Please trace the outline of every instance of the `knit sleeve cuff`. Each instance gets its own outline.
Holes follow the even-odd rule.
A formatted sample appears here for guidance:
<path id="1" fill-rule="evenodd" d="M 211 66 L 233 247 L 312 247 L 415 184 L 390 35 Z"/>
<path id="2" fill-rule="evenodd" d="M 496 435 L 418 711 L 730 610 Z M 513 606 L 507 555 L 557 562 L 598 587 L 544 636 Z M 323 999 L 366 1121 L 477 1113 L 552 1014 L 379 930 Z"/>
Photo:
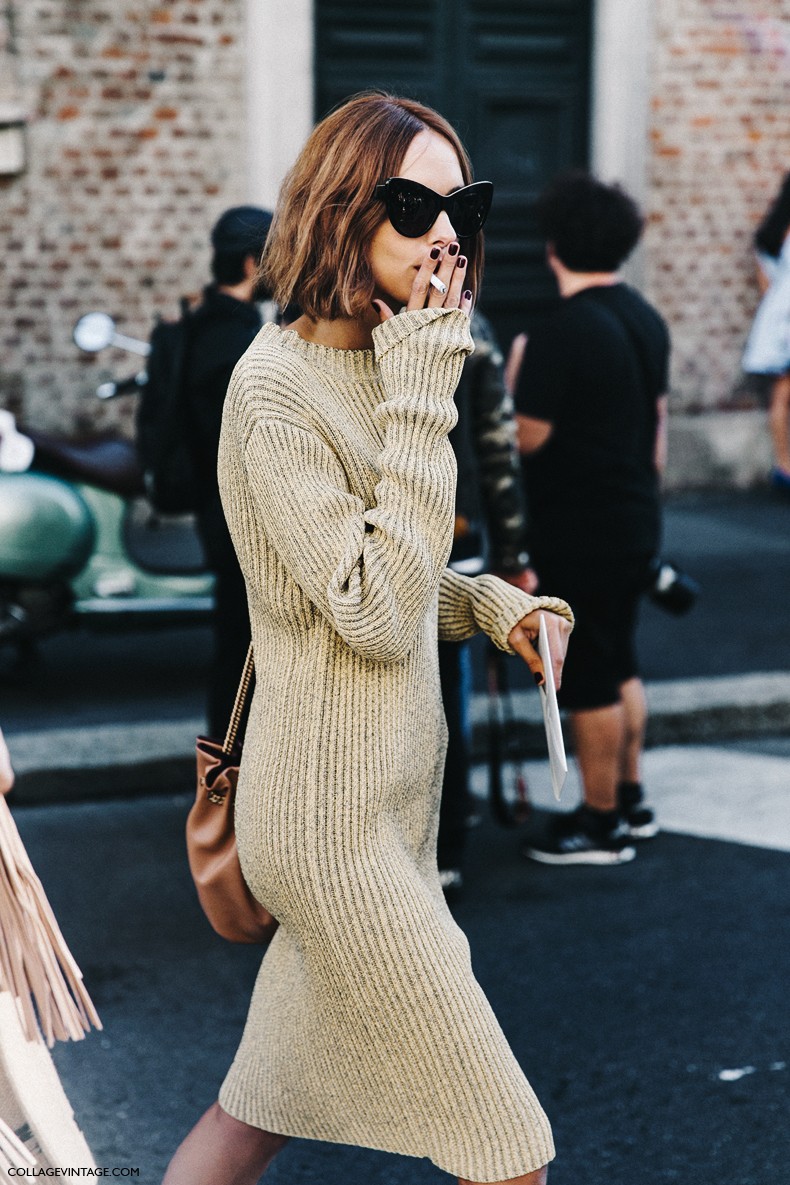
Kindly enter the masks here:
<path id="1" fill-rule="evenodd" d="M 498 648 L 508 653 L 514 653 L 508 641 L 510 633 L 523 617 L 536 610 L 543 610 L 554 613 L 566 619 L 573 628 L 575 621 L 573 613 L 567 601 L 551 596 L 533 596 L 487 575 L 475 578 L 479 588 L 483 594 L 484 602 L 478 610 L 478 617 L 483 628 Z"/>
<path id="2" fill-rule="evenodd" d="M 443 321 L 441 327 L 437 326 L 441 344 L 448 352 L 468 354 L 475 348 L 471 334 L 469 316 L 457 309 L 425 308 L 400 313 L 377 326 L 373 331 L 373 340 L 376 359 L 378 362 L 391 349 L 433 322 Z"/>

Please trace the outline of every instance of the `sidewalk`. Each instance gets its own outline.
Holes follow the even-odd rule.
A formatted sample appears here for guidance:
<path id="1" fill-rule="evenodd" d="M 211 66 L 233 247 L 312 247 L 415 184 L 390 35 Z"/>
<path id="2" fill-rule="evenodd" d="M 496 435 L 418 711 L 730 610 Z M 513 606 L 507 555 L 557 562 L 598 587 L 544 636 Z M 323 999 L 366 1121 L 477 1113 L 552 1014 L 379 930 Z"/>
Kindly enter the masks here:
<path id="1" fill-rule="evenodd" d="M 664 555 L 695 576 L 703 588 L 699 603 L 688 616 L 674 619 L 647 602 L 637 638 L 650 707 L 648 746 L 717 742 L 723 739 L 790 733 L 790 504 L 759 491 L 684 495 L 672 498 L 667 504 Z M 51 802 L 190 789 L 193 777 L 195 736 L 205 727 L 200 713 L 209 647 L 208 635 L 183 632 L 157 636 L 101 637 L 78 635 L 54 637 L 43 645 L 38 667 L 0 688 L 6 694 L 0 715 L 18 775 L 17 802 Z M 538 697 L 523 668 L 514 661 L 510 668 L 519 748 L 524 756 L 541 756 L 545 749 Z M 472 706 L 473 748 L 477 759 L 484 758 L 488 709 L 479 645 L 476 641 L 475 690 Z"/>
<path id="2" fill-rule="evenodd" d="M 169 793 L 190 788 L 194 777 L 194 741 L 205 726 L 202 717 L 192 716 L 176 720 L 13 731 L 6 735 L 17 775 L 16 803 L 36 803 L 122 797 L 131 794 Z M 790 733 L 790 672 L 763 673 L 647 683 L 650 715 L 648 745 L 710 744 L 726 739 Z M 536 692 L 516 691 L 513 696 L 520 756 L 537 757 L 545 753 L 545 739 L 539 700 Z M 487 698 L 478 692 L 472 699 L 473 751 L 477 760 L 485 759 L 488 712 Z"/>

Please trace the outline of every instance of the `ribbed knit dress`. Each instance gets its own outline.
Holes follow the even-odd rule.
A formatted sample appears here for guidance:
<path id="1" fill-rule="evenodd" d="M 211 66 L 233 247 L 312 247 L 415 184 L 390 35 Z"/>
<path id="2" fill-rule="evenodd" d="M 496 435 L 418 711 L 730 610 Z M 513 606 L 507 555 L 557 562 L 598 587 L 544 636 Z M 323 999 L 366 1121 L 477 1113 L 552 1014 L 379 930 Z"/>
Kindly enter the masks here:
<path id="1" fill-rule="evenodd" d="M 219 1095 L 224 1111 L 248 1124 L 276 1133 L 352 1144 L 427 1158 L 449 1173 L 479 1182 L 501 1181 L 534 1170 L 554 1157 L 550 1126 L 472 973 L 468 943 L 447 909 L 437 875 L 436 839 L 446 737 L 438 677 L 437 638 L 462 639 L 483 628 L 502 649 L 515 622 L 539 603 L 570 614 L 564 603 L 532 598 L 491 576 L 468 578 L 446 569 L 453 534 L 455 462 L 446 436 L 457 418 L 452 397 L 471 343 L 468 318 L 456 309 L 403 312 L 375 329 L 373 351 L 332 350 L 266 324 L 236 368 L 226 400 L 219 458 L 220 485 L 226 516 L 246 579 L 256 663 L 256 683 L 237 792 L 236 827 L 241 866 L 253 892 L 281 922 L 261 964 L 241 1045 Z"/>

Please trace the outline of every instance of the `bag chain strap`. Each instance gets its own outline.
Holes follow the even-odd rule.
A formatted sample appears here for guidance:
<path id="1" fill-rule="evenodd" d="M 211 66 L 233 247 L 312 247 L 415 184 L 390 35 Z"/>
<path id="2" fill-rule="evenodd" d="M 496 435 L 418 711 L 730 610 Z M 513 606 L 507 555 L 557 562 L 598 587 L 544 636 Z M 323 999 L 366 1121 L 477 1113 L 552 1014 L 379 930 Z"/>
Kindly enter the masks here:
<path id="1" fill-rule="evenodd" d="M 251 641 L 249 646 L 239 686 L 237 692 L 226 735 L 222 747 L 222 752 L 226 754 L 232 753 L 234 749 L 241 719 L 246 703 L 250 685 L 254 671 L 254 665 L 253 646 Z"/>

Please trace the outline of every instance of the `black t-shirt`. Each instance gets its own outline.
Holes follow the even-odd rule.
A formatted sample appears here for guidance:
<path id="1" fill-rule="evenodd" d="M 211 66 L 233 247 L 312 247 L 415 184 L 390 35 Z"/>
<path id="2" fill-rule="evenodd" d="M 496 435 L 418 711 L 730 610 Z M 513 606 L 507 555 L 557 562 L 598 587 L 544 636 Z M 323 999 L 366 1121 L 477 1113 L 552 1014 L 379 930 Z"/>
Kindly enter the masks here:
<path id="1" fill-rule="evenodd" d="M 658 398 L 668 390 L 669 335 L 661 316 L 634 290 L 623 283 L 587 289 L 562 301 L 557 311 L 530 333 L 515 395 L 516 410 L 524 415 L 551 422 L 554 429 L 545 447 L 522 459 L 530 529 L 530 546 L 539 555 L 635 557 L 655 554 L 660 544 L 660 509 L 658 479 L 654 461 Z"/>

